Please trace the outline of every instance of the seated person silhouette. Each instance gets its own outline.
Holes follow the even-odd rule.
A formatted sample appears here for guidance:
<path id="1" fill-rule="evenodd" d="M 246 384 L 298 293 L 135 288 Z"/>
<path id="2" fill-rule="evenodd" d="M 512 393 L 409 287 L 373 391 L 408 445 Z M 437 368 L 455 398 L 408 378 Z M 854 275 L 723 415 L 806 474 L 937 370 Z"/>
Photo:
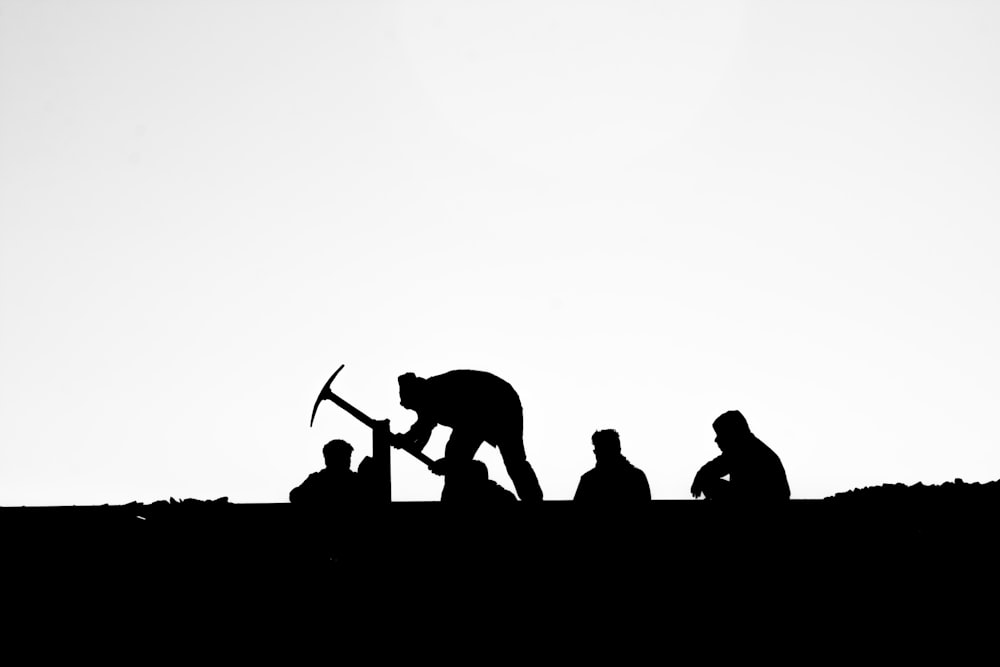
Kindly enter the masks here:
<path id="1" fill-rule="evenodd" d="M 468 460 L 457 459 L 445 465 L 445 484 L 441 498 L 441 502 L 459 506 L 498 506 L 516 503 L 517 499 L 515 495 L 489 478 L 487 466 L 482 462 L 474 459 Z"/>
<path id="2" fill-rule="evenodd" d="M 485 441 L 498 449 L 521 501 L 542 501 L 542 492 L 533 469 L 526 459 L 523 437 L 523 413 L 518 394 L 507 382 L 490 373 L 472 370 L 455 370 L 428 378 L 421 378 L 409 372 L 398 377 L 400 405 L 417 413 L 418 419 L 406 434 L 396 436 L 399 447 L 419 451 L 425 447 L 434 428 L 439 424 L 451 427 L 452 433 L 446 445 L 444 458 L 431 469 L 438 474 L 443 474 L 443 461 L 470 461 Z"/>
<path id="3" fill-rule="evenodd" d="M 784 468 L 777 454 L 752 433 L 744 416 L 738 411 L 729 411 L 717 418 L 713 424 L 716 435 L 715 441 L 721 451 L 721 455 L 705 464 L 697 473 L 691 488 L 692 495 L 696 498 L 704 494 L 705 499 L 723 501 L 755 501 L 786 500 L 790 499 L 790 490 Z M 729 480 L 723 479 L 728 474 Z"/>
<path id="4" fill-rule="evenodd" d="M 598 430 L 591 436 L 596 462 L 596 466 L 581 477 L 574 499 L 575 502 L 597 505 L 609 505 L 647 502 L 651 500 L 651 493 L 646 475 L 639 469 L 635 467 L 622 455 L 619 434 L 614 430 Z"/>
<path id="5" fill-rule="evenodd" d="M 335 439 L 327 443 L 323 448 L 323 454 L 326 466 L 323 470 L 310 474 L 303 483 L 289 492 L 289 499 L 292 504 L 319 510 L 334 510 L 368 499 L 366 479 L 350 469 L 353 447 L 344 440 Z M 366 458 L 361 467 L 365 467 Z"/>

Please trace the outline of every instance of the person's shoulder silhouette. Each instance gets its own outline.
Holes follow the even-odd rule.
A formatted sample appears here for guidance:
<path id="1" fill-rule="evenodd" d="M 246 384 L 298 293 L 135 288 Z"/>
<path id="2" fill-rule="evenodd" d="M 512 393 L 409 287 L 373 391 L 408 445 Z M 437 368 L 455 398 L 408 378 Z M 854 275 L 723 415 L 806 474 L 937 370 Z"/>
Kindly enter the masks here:
<path id="1" fill-rule="evenodd" d="M 721 452 L 719 456 L 705 464 L 697 473 L 691 488 L 692 495 L 697 498 L 703 494 L 706 499 L 721 501 L 755 501 L 788 500 L 791 494 L 784 467 L 778 455 L 752 433 L 744 416 L 738 411 L 727 411 L 712 423 L 716 434 L 715 440 Z"/>
<path id="2" fill-rule="evenodd" d="M 608 505 L 651 501 L 651 494 L 647 478 L 644 472 L 631 464 L 622 454 L 619 434 L 614 429 L 596 431 L 592 436 L 592 441 L 596 463 L 595 467 L 582 475 L 573 501 L 588 504 L 601 504 Z"/>

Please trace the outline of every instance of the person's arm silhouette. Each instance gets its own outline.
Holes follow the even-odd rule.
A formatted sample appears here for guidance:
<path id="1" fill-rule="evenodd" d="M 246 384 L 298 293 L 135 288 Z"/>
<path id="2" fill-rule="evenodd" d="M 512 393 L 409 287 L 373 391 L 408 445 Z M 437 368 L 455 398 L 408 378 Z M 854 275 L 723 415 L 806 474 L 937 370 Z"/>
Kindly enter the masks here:
<path id="1" fill-rule="evenodd" d="M 316 473 L 312 473 L 297 487 L 291 490 L 289 494 L 289 501 L 294 504 L 308 504 L 316 502 L 319 495 L 319 480 Z"/>
<path id="2" fill-rule="evenodd" d="M 437 460 L 430 464 L 428 468 L 432 473 L 436 475 L 441 476 L 445 475 L 447 472 L 448 459 L 446 457 Z"/>
<path id="3" fill-rule="evenodd" d="M 432 420 L 419 416 L 417 420 L 406 433 L 397 435 L 398 444 L 396 445 L 401 448 L 419 452 L 425 447 L 429 440 L 432 432 L 437 424 Z"/>
<path id="4" fill-rule="evenodd" d="M 648 479 L 645 474 L 645 473 L 637 469 L 637 482 L 635 487 L 638 501 L 647 501 L 651 500 L 651 491 L 649 486 Z"/>
<path id="5" fill-rule="evenodd" d="M 697 473 L 691 488 L 691 492 L 693 497 L 697 498 L 701 496 L 707 486 L 712 482 L 721 478 L 730 473 L 730 468 L 728 458 L 723 454 L 703 465 Z"/>

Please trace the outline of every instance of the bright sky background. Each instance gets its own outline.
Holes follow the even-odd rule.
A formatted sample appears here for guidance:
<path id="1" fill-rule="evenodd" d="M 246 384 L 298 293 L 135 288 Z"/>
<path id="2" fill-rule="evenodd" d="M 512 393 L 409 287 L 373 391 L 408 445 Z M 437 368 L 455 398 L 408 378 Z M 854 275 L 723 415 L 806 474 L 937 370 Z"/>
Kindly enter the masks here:
<path id="1" fill-rule="evenodd" d="M 626 456 L 647 473 L 655 499 L 685 499 L 697 467 L 717 454 L 710 422 L 725 410 L 741 409 L 756 434 L 783 458 L 795 498 L 817 498 L 868 484 L 1000 479 L 997 426 L 1000 368 L 997 288 L 1000 284 L 1000 3 L 967 1 L 715 2 L 507 1 L 503 2 L 0 0 L 0 505 L 81 505 L 227 496 L 234 502 L 281 502 L 307 474 L 322 467 L 321 444 L 341 436 L 356 444 L 355 466 L 371 449 L 367 430 L 328 402 L 308 425 L 313 400 L 334 368 L 347 364 L 335 387 L 346 400 L 403 431 L 416 416 L 398 406 L 396 376 L 409 370 L 425 377 L 456 368 L 486 369 L 508 380 L 523 398 L 527 452 L 548 499 L 569 499 L 593 459 L 589 438 L 596 428 L 618 428 Z M 393 454 L 395 500 L 436 500 L 442 483 L 403 453 Z M 497 451 L 479 450 L 496 480 L 512 489 Z M 440 428 L 427 452 L 439 457 L 448 430 Z"/>

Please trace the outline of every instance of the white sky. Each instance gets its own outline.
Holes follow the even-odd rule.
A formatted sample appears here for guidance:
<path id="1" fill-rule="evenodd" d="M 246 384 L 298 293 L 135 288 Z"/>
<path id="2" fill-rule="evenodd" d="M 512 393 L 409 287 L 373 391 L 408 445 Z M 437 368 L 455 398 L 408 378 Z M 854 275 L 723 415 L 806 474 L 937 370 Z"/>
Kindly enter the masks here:
<path id="1" fill-rule="evenodd" d="M 794 498 L 817 498 L 866 484 L 1000 479 L 995 407 L 1000 403 L 997 299 L 1000 196 L 1000 5 L 993 2 L 498 2 L 114 1 L 0 0 L 0 505 L 115 504 L 183 496 L 274 503 L 322 463 L 320 447 L 335 436 L 356 444 L 355 464 L 371 449 L 368 433 L 330 403 L 321 407 L 313 430 L 308 415 L 325 378 L 344 362 L 336 387 L 344 398 L 402 431 L 415 417 L 398 406 L 395 376 L 471 368 L 491 371 L 513 383 L 524 403 L 526 449 L 548 499 L 572 498 L 580 475 L 593 465 L 589 435 L 598 428 L 618 428 L 626 456 L 647 472 L 655 499 L 686 498 L 696 468 L 717 454 L 710 422 L 723 411 L 738 408 L 785 463 Z M 442 481 L 396 452 L 393 483 L 396 500 L 437 499 Z M 497 452 L 486 445 L 479 451 L 497 481 L 512 489 Z M 438 457 L 447 434 L 442 427 L 427 452 Z"/>

